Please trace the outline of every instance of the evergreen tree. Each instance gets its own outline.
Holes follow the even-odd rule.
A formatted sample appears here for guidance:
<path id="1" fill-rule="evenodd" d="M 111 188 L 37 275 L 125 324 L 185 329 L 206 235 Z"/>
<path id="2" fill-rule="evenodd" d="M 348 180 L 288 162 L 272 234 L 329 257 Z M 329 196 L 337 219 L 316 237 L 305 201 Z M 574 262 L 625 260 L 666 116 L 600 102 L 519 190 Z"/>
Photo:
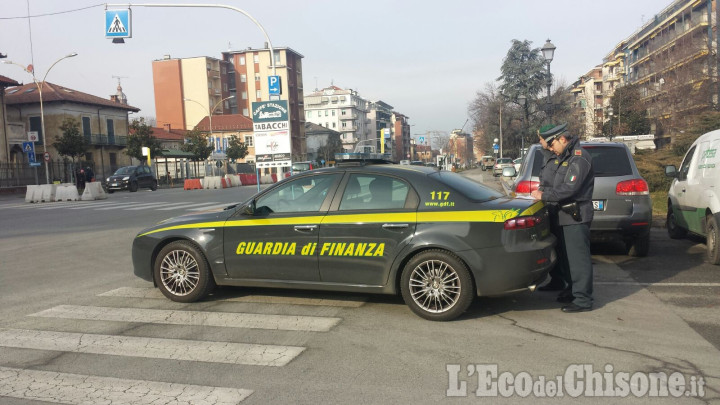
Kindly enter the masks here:
<path id="1" fill-rule="evenodd" d="M 189 152 L 194 156 L 190 159 L 193 161 L 204 161 L 212 154 L 213 146 L 209 145 L 207 137 L 196 128 L 186 133 L 186 143 L 181 146 L 182 151 Z"/>
<path id="2" fill-rule="evenodd" d="M 80 132 L 80 124 L 75 118 L 65 118 L 60 126 L 60 128 L 63 134 L 57 141 L 53 143 L 53 146 L 58 152 L 62 156 L 71 158 L 74 165 L 76 157 L 82 156 L 85 152 L 88 146 L 87 142 L 84 137 Z"/>
<path id="3" fill-rule="evenodd" d="M 232 135 L 228 142 L 228 147 L 226 153 L 227 158 L 233 160 L 233 161 L 241 159 L 248 155 L 248 149 L 245 143 L 240 141 L 240 140 L 236 135 Z"/>
<path id="4" fill-rule="evenodd" d="M 132 120 L 130 127 L 130 133 L 127 140 L 127 147 L 124 154 L 141 161 L 145 161 L 146 157 L 142 155 L 142 147 L 146 147 L 150 148 L 151 157 L 160 156 L 162 153 L 162 147 L 160 141 L 152 135 L 152 127 L 145 123 L 144 118 Z"/>

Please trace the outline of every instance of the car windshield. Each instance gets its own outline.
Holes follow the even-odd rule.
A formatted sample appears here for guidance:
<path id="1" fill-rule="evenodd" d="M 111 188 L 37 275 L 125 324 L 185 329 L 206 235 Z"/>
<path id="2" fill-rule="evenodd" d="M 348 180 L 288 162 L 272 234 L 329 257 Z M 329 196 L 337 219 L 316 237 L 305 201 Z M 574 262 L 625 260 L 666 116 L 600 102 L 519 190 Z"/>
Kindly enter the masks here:
<path id="1" fill-rule="evenodd" d="M 592 157 L 593 170 L 596 177 L 608 177 L 632 175 L 632 168 L 625 148 L 610 146 L 600 146 L 588 145 L 582 147 L 589 152 Z"/>
<path id="2" fill-rule="evenodd" d="M 310 163 L 293 163 L 292 168 L 293 171 L 297 171 L 299 172 L 306 171 L 310 170 Z"/>
<path id="3" fill-rule="evenodd" d="M 134 167 L 130 166 L 132 167 L 123 167 L 118 169 L 114 174 L 115 175 L 121 175 L 132 174 L 134 171 L 135 167 Z"/>
<path id="4" fill-rule="evenodd" d="M 441 171 L 430 174 L 430 177 L 434 178 L 450 187 L 470 199 L 477 201 L 485 201 L 501 197 L 504 195 L 480 183 L 474 181 L 465 176 L 449 171 Z"/>
<path id="5" fill-rule="evenodd" d="M 498 164 L 503 163 L 510 163 L 513 161 L 509 158 L 501 158 L 497 160 L 497 162 Z"/>

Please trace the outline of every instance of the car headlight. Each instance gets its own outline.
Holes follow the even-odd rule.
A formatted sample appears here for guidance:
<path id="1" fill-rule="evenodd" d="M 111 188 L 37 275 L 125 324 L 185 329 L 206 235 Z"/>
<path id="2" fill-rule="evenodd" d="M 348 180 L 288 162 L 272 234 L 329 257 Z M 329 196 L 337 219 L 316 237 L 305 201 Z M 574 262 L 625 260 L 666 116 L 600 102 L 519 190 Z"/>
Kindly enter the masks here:
<path id="1" fill-rule="evenodd" d="M 110 182 L 110 178 L 108 178 L 107 177 L 106 182 Z"/>
<path id="2" fill-rule="evenodd" d="M 130 177 L 128 176 L 126 176 L 121 180 L 126 181 L 124 180 L 129 180 Z"/>

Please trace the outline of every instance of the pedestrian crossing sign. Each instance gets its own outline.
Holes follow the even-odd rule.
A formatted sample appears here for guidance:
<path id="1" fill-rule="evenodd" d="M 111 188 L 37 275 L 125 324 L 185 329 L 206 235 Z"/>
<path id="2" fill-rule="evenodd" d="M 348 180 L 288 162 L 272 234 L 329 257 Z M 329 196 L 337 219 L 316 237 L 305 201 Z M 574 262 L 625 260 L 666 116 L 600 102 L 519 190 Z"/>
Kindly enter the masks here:
<path id="1" fill-rule="evenodd" d="M 105 10 L 105 17 L 106 21 L 105 26 L 106 38 L 131 38 L 131 9 L 116 9 L 114 10 Z"/>

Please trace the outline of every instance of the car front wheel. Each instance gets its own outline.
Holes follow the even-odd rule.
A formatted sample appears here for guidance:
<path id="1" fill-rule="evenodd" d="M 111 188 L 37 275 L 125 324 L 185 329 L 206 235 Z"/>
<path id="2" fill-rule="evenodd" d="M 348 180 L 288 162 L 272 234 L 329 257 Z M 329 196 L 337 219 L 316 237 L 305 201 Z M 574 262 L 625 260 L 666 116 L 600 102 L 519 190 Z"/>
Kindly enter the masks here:
<path id="1" fill-rule="evenodd" d="M 707 219 L 706 235 L 707 251 L 707 256 L 710 263 L 715 265 L 720 264 L 720 230 L 716 219 L 714 215 L 709 215 Z"/>
<path id="2" fill-rule="evenodd" d="M 666 220 L 666 226 L 668 234 L 671 239 L 680 239 L 685 237 L 687 233 L 687 230 L 679 226 L 676 221 L 672 206 L 669 203 L 668 208 Z"/>
<path id="3" fill-rule="evenodd" d="M 157 180 L 153 180 L 151 184 L 150 188 L 152 191 L 156 191 L 158 187 Z"/>
<path id="4" fill-rule="evenodd" d="M 447 252 L 439 250 L 429 250 L 416 255 L 406 264 L 401 277 L 401 292 L 404 300 L 411 310 L 421 317 L 432 321 L 447 321 L 455 319 L 468 309 L 475 295 L 473 282 L 468 269 L 457 257 Z"/>
<path id="5" fill-rule="evenodd" d="M 134 181 L 130 183 L 129 187 L 129 191 L 132 192 L 136 192 L 138 189 L 138 185 L 136 181 Z"/>
<path id="6" fill-rule="evenodd" d="M 202 252 L 193 244 L 187 241 L 175 241 L 164 247 L 158 255 L 154 265 L 154 274 L 155 280 L 161 292 L 169 299 L 178 302 L 192 302 L 202 299 L 214 289 L 216 285 L 206 259 Z"/>

